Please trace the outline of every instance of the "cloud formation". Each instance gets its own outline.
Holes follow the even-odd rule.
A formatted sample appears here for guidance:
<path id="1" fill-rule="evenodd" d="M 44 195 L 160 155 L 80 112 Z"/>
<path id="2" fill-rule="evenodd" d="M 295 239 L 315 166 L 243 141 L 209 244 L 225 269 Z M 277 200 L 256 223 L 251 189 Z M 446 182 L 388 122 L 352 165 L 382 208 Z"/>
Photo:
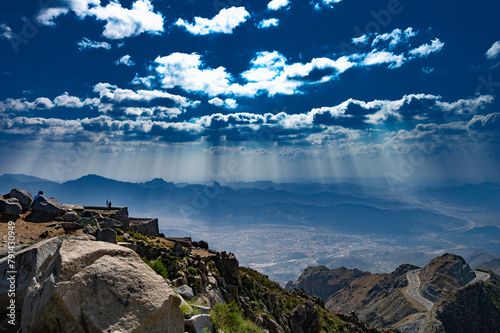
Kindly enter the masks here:
<path id="1" fill-rule="evenodd" d="M 100 21 L 105 21 L 103 36 L 109 39 L 121 39 L 139 35 L 143 33 L 155 34 L 159 34 L 163 32 L 164 19 L 161 13 L 155 12 L 150 0 L 137 0 L 133 2 L 130 9 L 124 7 L 117 1 L 112 1 L 103 7 L 100 0 L 67 0 L 58 7 L 43 8 L 37 15 L 37 20 L 40 24 L 48 26 L 55 26 L 54 20 L 58 17 L 73 12 L 81 19 L 88 17 L 92 17 Z"/>
<path id="2" fill-rule="evenodd" d="M 109 50 L 111 49 L 111 45 L 109 43 L 105 42 L 101 42 L 93 41 L 85 37 L 81 41 L 76 44 L 79 46 L 79 51 L 86 49 L 100 49 L 100 48 Z"/>
<path id="3" fill-rule="evenodd" d="M 194 35 L 206 35 L 214 33 L 218 33 L 231 34 L 235 28 L 246 21 L 251 16 L 244 7 L 231 7 L 222 9 L 216 16 L 210 19 L 199 17 L 194 17 L 194 23 L 190 23 L 180 18 L 176 21 L 175 25 L 185 28 L 190 33 Z"/>
<path id="4" fill-rule="evenodd" d="M 115 61 L 115 65 L 124 65 L 130 67 L 130 66 L 134 66 L 136 64 L 131 60 L 131 56 L 129 55 L 124 55 L 124 56 Z"/>
<path id="5" fill-rule="evenodd" d="M 268 9 L 271 10 L 275 11 L 285 7 L 289 5 L 289 0 L 273 0 L 269 2 L 267 6 Z"/>
<path id="6" fill-rule="evenodd" d="M 271 27 L 277 27 L 279 24 L 279 19 L 275 18 L 271 18 L 269 19 L 265 19 L 260 21 L 257 26 L 260 29 L 265 29 Z"/>
<path id="7" fill-rule="evenodd" d="M 496 41 L 487 51 L 485 55 L 486 55 L 487 59 L 492 60 L 498 58 L 500 55 L 500 41 Z"/>

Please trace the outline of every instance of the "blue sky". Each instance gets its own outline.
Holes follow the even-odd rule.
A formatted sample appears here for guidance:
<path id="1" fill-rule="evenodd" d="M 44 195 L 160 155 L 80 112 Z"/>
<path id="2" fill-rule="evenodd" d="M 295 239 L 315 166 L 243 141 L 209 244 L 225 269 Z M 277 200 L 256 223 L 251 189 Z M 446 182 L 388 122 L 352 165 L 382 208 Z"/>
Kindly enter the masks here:
<path id="1" fill-rule="evenodd" d="M 239 0 L 191 1 L 133 0 L 129 1 L 73 0 L 42 0 L 1 3 L 0 17 L 0 173 L 25 173 L 60 181 L 92 173 L 123 180 L 147 180 L 158 176 L 172 181 L 305 180 L 328 181 L 344 177 L 364 178 L 381 177 L 389 184 L 418 184 L 445 180 L 455 182 L 499 181 L 500 113 L 498 100 L 500 87 L 500 4 L 496 1 L 399 1 L 329 0 L 297 1 L 277 0 L 252 2 Z"/>

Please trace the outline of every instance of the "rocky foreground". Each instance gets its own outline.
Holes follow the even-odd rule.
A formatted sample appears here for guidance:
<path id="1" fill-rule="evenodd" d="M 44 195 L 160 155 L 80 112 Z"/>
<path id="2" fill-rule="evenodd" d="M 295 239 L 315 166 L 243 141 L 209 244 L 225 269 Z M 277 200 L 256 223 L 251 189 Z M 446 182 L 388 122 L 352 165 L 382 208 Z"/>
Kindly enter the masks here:
<path id="1" fill-rule="evenodd" d="M 0 332 L 130 332 L 262 332 L 291 333 L 324 332 L 381 332 L 363 323 L 355 314 L 332 313 L 326 310 L 324 302 L 318 297 L 311 297 L 302 290 L 288 291 L 258 272 L 241 266 L 233 253 L 210 251 L 206 242 L 192 242 L 188 239 L 173 239 L 158 234 L 154 225 L 143 228 L 137 225 L 135 230 L 122 209 L 118 211 L 91 209 L 74 205 L 62 205 L 53 198 L 43 198 L 33 204 L 30 192 L 14 189 L 7 195 L 0 197 L 0 231 L 7 236 L 12 224 L 16 239 L 15 256 L 9 257 L 9 251 L 2 251 L 0 262 Z M 9 309 L 12 289 L 15 294 L 15 310 Z M 16 284 L 12 285 L 9 278 L 14 268 Z M 144 230 L 148 235 L 136 231 Z"/>

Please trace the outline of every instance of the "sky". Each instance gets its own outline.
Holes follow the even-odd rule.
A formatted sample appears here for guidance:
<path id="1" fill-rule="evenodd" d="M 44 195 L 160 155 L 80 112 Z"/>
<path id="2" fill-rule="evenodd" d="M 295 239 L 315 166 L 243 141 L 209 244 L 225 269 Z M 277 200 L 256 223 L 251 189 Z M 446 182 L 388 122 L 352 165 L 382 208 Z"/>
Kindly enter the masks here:
<path id="1" fill-rule="evenodd" d="M 202 1 L 134 0 L 19 0 L 0 3 L 0 173 L 24 173 L 60 182 L 91 173 L 125 181 L 143 181 L 158 177 L 177 182 L 270 180 L 277 181 L 334 181 L 340 179 L 383 179 L 389 186 L 492 181 L 500 183 L 500 26 L 498 1 L 362 0 L 259 1 L 227 0 Z"/>

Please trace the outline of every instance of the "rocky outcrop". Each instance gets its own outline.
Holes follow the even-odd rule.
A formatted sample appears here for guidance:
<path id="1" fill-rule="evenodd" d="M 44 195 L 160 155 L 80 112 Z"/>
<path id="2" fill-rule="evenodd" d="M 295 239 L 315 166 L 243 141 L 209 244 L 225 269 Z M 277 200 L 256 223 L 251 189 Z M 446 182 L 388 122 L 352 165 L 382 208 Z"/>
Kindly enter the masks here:
<path id="1" fill-rule="evenodd" d="M 433 310 L 431 314 L 431 323 L 426 330 L 426 333 L 449 332 L 457 333 L 480 332 L 500 332 L 500 309 L 499 305 L 500 297 L 500 278 L 492 272 L 489 272 L 491 277 L 487 282 L 481 282 L 469 285 L 463 288 L 457 290 L 444 298 Z"/>
<path id="2" fill-rule="evenodd" d="M 424 297 L 434 302 L 439 301 L 441 297 L 459 288 L 464 286 L 469 282 L 475 278 L 475 274 L 463 258 L 454 254 L 447 253 L 435 258 L 427 265 L 423 269 L 420 275 L 422 286 L 421 292 Z"/>
<path id="3" fill-rule="evenodd" d="M 301 304 L 294 309 L 291 315 L 286 316 L 291 332 L 296 333 L 317 333 L 322 331 L 322 328 L 318 313 L 318 311 L 312 302 L 313 301 L 307 300 L 305 306 Z"/>
<path id="4" fill-rule="evenodd" d="M 324 300 L 326 300 L 334 293 L 348 285 L 352 281 L 362 276 L 369 275 L 369 272 L 363 272 L 357 269 L 349 269 L 342 267 L 330 270 L 325 266 L 310 266 L 305 269 L 296 282 L 289 282 L 286 287 L 289 290 L 298 289 L 302 289 L 310 295 L 318 296 Z"/>
<path id="5" fill-rule="evenodd" d="M 44 241 L 17 253 L 18 284 L 16 289 L 18 306 L 22 311 L 20 317 L 20 329 L 24 332 L 164 332 L 180 333 L 184 332 L 184 321 L 180 307 L 180 299 L 160 276 L 145 264 L 135 252 L 126 248 L 107 243 L 59 237 Z M 6 257 L 0 261 L 0 276 L 5 276 L 8 269 Z M 0 297 L 1 312 L 6 309 L 7 296 L 3 293 Z M 0 279 L 0 288 L 2 292 L 8 289 L 5 279 Z"/>
<path id="6" fill-rule="evenodd" d="M 61 204 L 54 198 L 48 198 L 41 196 L 33 202 L 32 207 L 32 211 L 26 220 L 32 222 L 46 222 L 53 221 L 55 218 L 63 216 L 66 212 Z"/>
<path id="7" fill-rule="evenodd" d="M 105 228 L 101 230 L 99 230 L 97 231 L 97 235 L 96 237 L 98 241 L 101 241 L 110 243 L 117 244 L 117 234 L 115 230 L 109 228 Z"/>
<path id="8" fill-rule="evenodd" d="M 4 215 L 13 216 L 18 215 L 22 213 L 22 207 L 18 199 L 16 198 L 9 198 L 5 199 L 4 197 L 0 196 L 0 214 Z"/>
<path id="9" fill-rule="evenodd" d="M 21 204 L 23 212 L 26 212 L 29 208 L 32 201 L 32 196 L 30 192 L 19 189 L 15 188 L 17 189 L 12 189 L 9 194 L 9 197 L 18 199 L 20 204 Z"/>

